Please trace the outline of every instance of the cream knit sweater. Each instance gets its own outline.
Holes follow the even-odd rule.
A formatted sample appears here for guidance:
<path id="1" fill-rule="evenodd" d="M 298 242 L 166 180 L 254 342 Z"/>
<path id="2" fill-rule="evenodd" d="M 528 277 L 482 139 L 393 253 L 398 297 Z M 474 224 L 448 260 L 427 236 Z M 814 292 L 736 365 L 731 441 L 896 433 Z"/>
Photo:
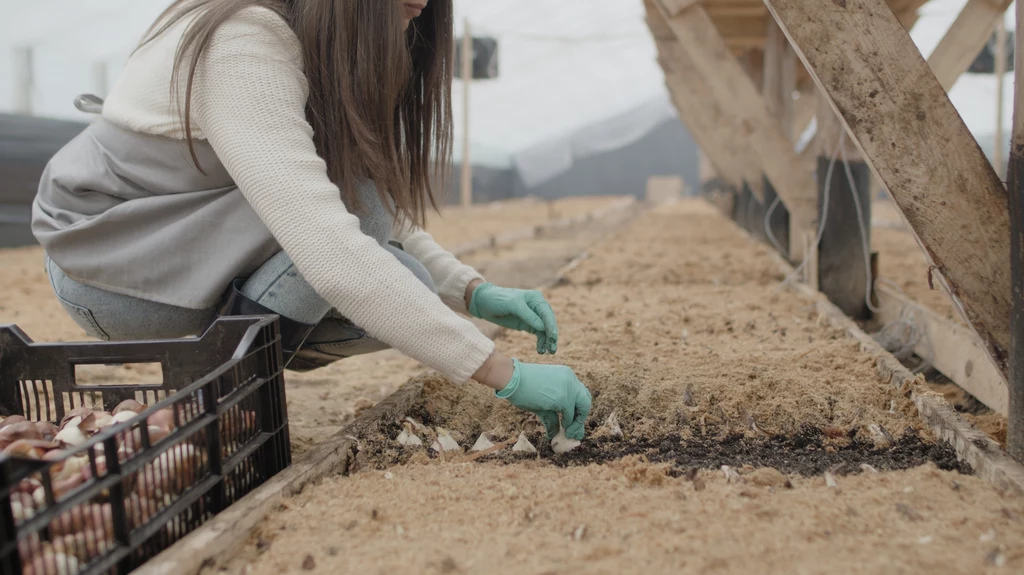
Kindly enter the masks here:
<path id="1" fill-rule="evenodd" d="M 371 336 L 460 382 L 468 380 L 494 350 L 494 344 L 456 311 L 466 313 L 464 297 L 467 284 L 481 276 L 439 246 L 425 231 L 407 223 L 398 226 L 395 239 L 428 269 L 441 294 L 440 300 L 376 242 L 361 232 L 358 219 L 339 200 L 339 190 L 328 178 L 324 161 L 317 154 L 305 113 L 308 92 L 297 38 L 283 20 L 269 9 L 248 7 L 220 27 L 201 58 L 193 92 L 193 138 L 207 139 L 248 202 L 316 292 Z M 174 54 L 187 22 L 181 22 L 136 52 L 130 59 L 104 105 L 103 117 L 127 130 L 184 139 L 175 103 L 169 95 Z"/>

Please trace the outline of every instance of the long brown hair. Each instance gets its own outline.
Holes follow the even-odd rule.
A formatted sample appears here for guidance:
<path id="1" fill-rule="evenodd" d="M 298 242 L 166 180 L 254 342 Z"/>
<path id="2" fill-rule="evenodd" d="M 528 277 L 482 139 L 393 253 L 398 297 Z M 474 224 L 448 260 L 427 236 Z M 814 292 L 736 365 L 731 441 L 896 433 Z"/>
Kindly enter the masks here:
<path id="1" fill-rule="evenodd" d="M 404 32 L 401 28 L 401 5 L 395 0 L 176 0 L 154 24 L 143 43 L 158 36 L 191 12 L 202 10 L 184 32 L 175 57 L 172 94 L 181 94 L 177 88 L 181 70 L 188 70 L 183 106 L 179 103 L 184 130 L 196 167 L 199 163 L 192 145 L 191 102 L 194 80 L 200 56 L 218 27 L 238 11 L 251 6 L 263 6 L 279 13 L 299 38 L 309 90 L 306 115 L 312 127 L 317 151 L 326 163 L 329 177 L 338 186 L 349 209 L 358 209 L 357 187 L 362 180 L 373 180 L 383 201 L 389 196 L 396 206 L 395 216 L 402 214 L 422 225 L 428 208 L 438 209 L 433 187 L 443 182 L 450 163 L 452 135 L 451 84 L 453 58 L 452 0 L 432 0 Z"/>

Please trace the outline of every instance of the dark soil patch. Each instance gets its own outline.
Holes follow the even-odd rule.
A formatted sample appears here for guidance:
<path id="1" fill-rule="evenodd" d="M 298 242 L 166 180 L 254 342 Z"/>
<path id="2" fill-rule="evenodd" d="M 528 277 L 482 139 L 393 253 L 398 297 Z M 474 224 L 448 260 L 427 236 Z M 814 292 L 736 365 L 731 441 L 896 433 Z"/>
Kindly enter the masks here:
<path id="1" fill-rule="evenodd" d="M 527 436 L 538 449 L 538 456 L 554 465 L 562 467 L 607 463 L 632 455 L 640 455 L 653 463 L 671 463 L 673 475 L 682 475 L 694 468 L 717 469 L 724 465 L 737 468 L 747 465 L 754 467 L 773 467 L 784 473 L 814 476 L 829 471 L 837 475 L 860 473 L 860 464 L 868 464 L 880 471 L 908 469 L 932 462 L 940 469 L 957 471 L 962 474 L 974 474 L 968 463 L 958 461 L 954 449 L 946 442 L 935 443 L 921 440 L 916 434 L 908 431 L 889 448 L 879 449 L 868 443 L 853 441 L 838 444 L 828 439 L 820 430 L 809 428 L 794 436 L 777 436 L 752 439 L 739 434 L 684 438 L 679 434 L 652 440 L 619 440 L 609 439 L 585 440 L 583 444 L 569 454 L 555 455 L 539 431 Z M 396 437 L 402 428 L 394 423 L 381 430 L 383 437 L 365 443 L 359 458 L 364 465 L 379 469 L 406 463 L 414 452 L 399 448 L 389 438 Z M 512 463 L 537 456 L 515 454 L 507 450 L 498 455 L 489 456 L 488 461 Z M 430 457 L 436 457 L 436 453 L 428 452 Z"/>
<path id="2" fill-rule="evenodd" d="M 841 445 L 827 444 L 825 436 L 820 431 L 811 429 L 796 436 L 779 436 L 760 439 L 751 439 L 737 434 L 720 438 L 700 437 L 684 439 L 679 436 L 670 436 L 651 441 L 620 441 L 602 440 L 585 443 L 571 453 L 557 456 L 547 446 L 541 453 L 557 465 L 564 466 L 609 462 L 630 455 L 641 455 L 653 463 L 671 463 L 675 472 L 680 473 L 692 468 L 717 469 L 724 465 L 732 466 L 773 467 L 784 473 L 812 476 L 830 471 L 838 475 L 860 472 L 860 464 L 867 464 L 881 471 L 913 468 L 930 461 L 942 470 L 954 470 L 964 474 L 974 474 L 969 465 L 957 460 L 955 452 L 948 443 L 926 443 L 912 433 L 906 433 L 888 449 L 876 449 L 874 445 L 858 442 Z"/>

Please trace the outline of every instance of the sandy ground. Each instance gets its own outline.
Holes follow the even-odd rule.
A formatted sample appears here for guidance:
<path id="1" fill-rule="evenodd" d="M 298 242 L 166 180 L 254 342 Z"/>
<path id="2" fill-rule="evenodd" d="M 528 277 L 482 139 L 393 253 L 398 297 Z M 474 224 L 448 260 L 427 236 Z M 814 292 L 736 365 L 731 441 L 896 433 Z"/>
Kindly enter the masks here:
<path id="1" fill-rule="evenodd" d="M 781 477 L 777 471 L 745 469 L 740 481 L 728 484 L 720 471 L 701 471 L 696 481 L 671 477 L 669 465 L 649 465 L 636 457 L 565 468 L 549 455 L 513 463 L 445 463 L 419 455 L 402 465 L 367 465 L 351 478 L 333 477 L 286 502 L 226 571 L 232 573 L 388 573 L 398 571 L 454 573 L 975 573 L 1024 571 L 1024 504 L 974 478 L 923 464 L 909 470 L 841 475 L 833 488 L 819 475 Z M 616 410 L 627 442 L 668 436 L 699 436 L 708 428 L 707 446 L 723 430 L 746 435 L 789 434 L 807 426 L 839 431 L 834 445 L 824 446 L 821 457 L 842 448 L 849 430 L 860 440 L 869 424 L 882 424 L 896 435 L 925 436 L 913 408 L 876 377 L 869 361 L 850 340 L 819 323 L 809 306 L 791 293 L 772 294 L 780 278 L 766 248 L 751 242 L 704 204 L 686 202 L 645 216 L 592 251 L 592 256 L 548 294 L 562 324 L 562 348 L 556 360 L 571 365 L 594 392 L 594 426 Z M 470 385 L 460 389 L 442 382 L 429 387 L 423 415 L 450 426 L 465 446 L 482 430 L 501 440 L 529 420 Z M 512 336 L 499 342 L 503 349 L 536 362 L 528 337 Z"/>
<path id="2" fill-rule="evenodd" d="M 405 467 L 346 478 L 331 478 L 295 498 L 265 523 L 250 554 L 225 571 L 234 574 L 330 573 L 519 574 L 725 573 L 800 574 L 835 573 L 1019 573 L 1023 564 L 1024 506 L 1019 499 L 1000 496 L 979 480 L 926 467 L 888 474 L 839 477 L 839 489 L 826 487 L 822 478 L 794 479 L 794 489 L 726 483 L 721 473 L 707 473 L 704 491 L 684 480 L 607 465 L 560 469 L 542 465 L 451 464 Z"/>
<path id="3" fill-rule="evenodd" d="M 393 350 L 366 356 L 351 358 L 314 372 L 287 374 L 290 424 L 294 452 L 299 454 L 349 423 L 356 413 L 373 405 L 424 368 L 419 363 Z M 43 255 L 40 247 L 0 250 L 0 294 L 0 324 L 16 324 L 37 342 L 87 340 L 85 333 L 70 319 L 53 294 L 42 266 Z M 442 215 L 430 220 L 428 227 L 442 245 L 450 248 L 496 234 L 541 224 L 551 220 L 594 211 L 622 198 L 616 197 L 570 198 L 552 202 L 528 199 L 469 207 L 446 207 Z M 566 233 L 511 248 L 484 250 L 466 258 L 466 262 L 476 267 L 491 280 L 503 285 L 531 287 L 575 256 L 591 240 L 583 236 L 566 241 Z M 104 379 L 129 382 L 142 378 L 160 377 L 157 370 L 141 368 L 102 373 Z"/>
<path id="4" fill-rule="evenodd" d="M 569 198 L 553 201 L 531 198 L 476 205 L 465 208 L 454 206 L 445 206 L 439 215 L 435 213 L 430 214 L 426 228 L 442 246 L 455 247 L 462 243 L 518 230 L 525 226 L 536 225 L 551 221 L 594 211 L 622 198 L 615 196 Z"/>

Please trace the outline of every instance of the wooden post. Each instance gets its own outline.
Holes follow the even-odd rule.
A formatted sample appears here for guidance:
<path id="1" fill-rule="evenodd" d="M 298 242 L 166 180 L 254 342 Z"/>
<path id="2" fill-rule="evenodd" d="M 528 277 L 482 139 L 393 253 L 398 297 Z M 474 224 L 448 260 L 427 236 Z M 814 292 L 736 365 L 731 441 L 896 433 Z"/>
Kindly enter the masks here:
<path id="1" fill-rule="evenodd" d="M 1024 84 L 1024 57 L 1024 33 L 1024 1 L 1016 4 L 1015 63 L 1015 87 L 1012 143 L 1010 151 L 1008 196 L 1009 194 L 1010 258 L 1012 307 L 1010 317 L 1010 361 L 1008 382 L 1009 396 L 1007 450 L 1016 460 L 1024 462 Z"/>
<path id="2" fill-rule="evenodd" d="M 754 85 L 737 60 L 731 53 L 707 12 L 701 5 L 694 5 L 672 17 L 660 0 L 656 2 L 678 43 L 690 57 L 700 74 L 711 87 L 714 96 L 728 111 L 733 120 L 733 129 L 745 139 L 756 153 L 758 168 L 766 174 L 790 212 L 790 234 L 801 238 L 816 226 L 815 185 L 811 171 L 794 151 L 791 144 L 779 128 L 778 121 L 769 114 L 758 86 Z M 790 242 L 790 257 L 796 260 L 803 259 L 803 240 Z"/>
<path id="3" fill-rule="evenodd" d="M 997 81 L 996 108 L 996 119 L 993 167 L 1000 178 L 1006 177 L 1003 165 L 1004 135 L 1003 123 L 1004 105 L 1004 82 L 1007 65 L 1007 57 L 1006 48 L 1007 38 L 1005 22 L 1005 18 L 1001 16 L 997 25 L 996 46 L 994 69 Z"/>
<path id="4" fill-rule="evenodd" d="M 18 46 L 13 49 L 13 61 L 14 67 L 13 76 L 13 113 L 23 115 L 31 115 L 33 111 L 34 81 L 33 60 L 33 51 L 31 46 Z"/>
<path id="5" fill-rule="evenodd" d="M 785 137 L 792 142 L 793 92 L 795 88 L 795 56 L 775 21 L 769 18 L 766 22 L 766 37 L 763 60 L 762 85 L 762 94 L 770 114 L 777 118 L 780 129 Z M 781 201 L 776 201 L 778 196 L 769 179 L 765 175 L 765 214 L 773 242 L 783 255 L 788 257 L 790 242 L 789 234 L 790 218 L 789 211 Z"/>
<path id="6" fill-rule="evenodd" d="M 472 204 L 472 171 L 470 151 L 470 88 L 472 81 L 472 53 L 473 49 L 471 31 L 469 20 L 465 19 L 462 46 L 461 71 L 463 86 L 463 141 L 461 175 L 461 203 L 464 208 Z"/>
<path id="7" fill-rule="evenodd" d="M 876 176 L 892 194 L 895 203 L 934 265 L 933 277 L 943 286 L 1005 374 L 1010 346 L 1011 275 L 1007 265 L 1010 254 L 1010 219 L 1007 207 L 1007 191 L 926 62 L 885 0 L 811 3 L 801 0 L 765 0 L 766 5 L 789 39 L 820 90 L 844 124 Z"/>
<path id="8" fill-rule="evenodd" d="M 866 299 L 870 266 L 871 177 L 870 170 L 847 134 L 844 138 L 845 128 L 824 99 L 820 98 L 816 137 L 818 186 L 819 220 L 825 222 L 818 248 L 818 282 L 820 291 L 848 315 L 855 319 L 869 319 L 871 314 Z"/>
<path id="9" fill-rule="evenodd" d="M 967 71 L 972 63 L 988 41 L 999 20 L 1004 14 L 1012 0 L 969 0 L 942 39 L 928 58 L 928 64 L 945 91 L 949 91 L 961 75 Z"/>

